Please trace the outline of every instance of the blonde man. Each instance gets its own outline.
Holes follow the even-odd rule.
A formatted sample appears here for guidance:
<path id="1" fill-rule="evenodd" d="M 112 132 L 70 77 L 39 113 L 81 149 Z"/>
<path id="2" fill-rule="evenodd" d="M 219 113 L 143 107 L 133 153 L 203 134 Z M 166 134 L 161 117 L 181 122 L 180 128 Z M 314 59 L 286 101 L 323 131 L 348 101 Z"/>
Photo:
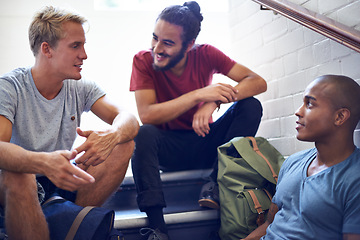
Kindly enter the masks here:
<path id="1" fill-rule="evenodd" d="M 0 78 L 0 203 L 4 210 L 6 228 L 10 239 L 49 239 L 49 232 L 45 218 L 42 212 L 40 203 L 54 193 L 58 194 L 82 206 L 90 205 L 101 206 L 123 180 L 134 146 L 133 138 L 137 135 L 139 126 L 135 117 L 109 102 L 103 91 L 95 83 L 81 80 L 82 62 L 88 58 L 84 49 L 85 37 L 83 25 L 86 21 L 82 16 L 51 7 L 47 7 L 35 15 L 29 29 L 30 46 L 35 57 L 35 64 L 30 68 L 18 68 Z M 108 130 L 98 131 L 90 130 L 84 131 L 79 128 L 81 113 L 90 110 L 109 125 Z M 77 133 L 86 141 L 75 149 L 71 150 Z M 77 157 L 75 166 L 69 161 Z M 45 189 L 45 196 L 41 195 L 39 190 Z"/>

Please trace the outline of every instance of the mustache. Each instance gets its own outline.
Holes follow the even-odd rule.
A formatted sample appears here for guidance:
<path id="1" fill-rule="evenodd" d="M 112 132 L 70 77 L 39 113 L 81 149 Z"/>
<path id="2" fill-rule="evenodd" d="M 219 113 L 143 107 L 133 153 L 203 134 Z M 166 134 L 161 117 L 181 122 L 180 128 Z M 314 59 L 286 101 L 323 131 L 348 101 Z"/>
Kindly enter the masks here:
<path id="1" fill-rule="evenodd" d="M 157 53 L 159 54 L 155 54 L 160 56 L 163 57 L 170 57 L 170 55 L 163 53 Z M 153 57 L 154 57 L 155 53 L 154 54 L 153 49 L 151 52 Z"/>

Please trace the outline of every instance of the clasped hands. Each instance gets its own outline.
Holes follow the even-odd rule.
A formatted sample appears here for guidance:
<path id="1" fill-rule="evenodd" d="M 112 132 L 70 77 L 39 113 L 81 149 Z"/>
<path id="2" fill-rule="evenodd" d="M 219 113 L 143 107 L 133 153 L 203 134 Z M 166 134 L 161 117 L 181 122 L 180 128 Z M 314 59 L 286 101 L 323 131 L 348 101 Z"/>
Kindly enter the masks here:
<path id="1" fill-rule="evenodd" d="M 192 126 L 195 132 L 199 136 L 204 137 L 209 134 L 210 130 L 209 122 L 214 111 L 218 106 L 217 102 L 224 103 L 228 103 L 237 101 L 237 96 L 238 90 L 234 87 L 228 84 L 220 83 L 216 83 L 218 84 L 213 84 L 206 87 L 198 90 L 202 101 L 204 103 L 198 110 L 194 115 L 193 119 Z"/>

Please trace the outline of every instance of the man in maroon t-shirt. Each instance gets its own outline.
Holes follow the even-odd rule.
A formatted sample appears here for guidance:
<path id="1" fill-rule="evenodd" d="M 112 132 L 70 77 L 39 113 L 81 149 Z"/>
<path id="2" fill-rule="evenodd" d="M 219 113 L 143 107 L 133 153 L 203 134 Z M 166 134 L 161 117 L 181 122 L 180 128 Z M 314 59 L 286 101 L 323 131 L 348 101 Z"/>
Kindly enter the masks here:
<path id="1" fill-rule="evenodd" d="M 162 209 L 166 206 L 160 180 L 159 168 L 164 171 L 175 171 L 216 167 L 210 177 L 211 181 L 204 186 L 200 195 L 199 205 L 207 207 L 218 208 L 218 189 L 216 181 L 217 173 L 217 147 L 238 136 L 254 136 L 258 128 L 262 114 L 262 108 L 260 102 L 252 96 L 262 93 L 266 90 L 266 82 L 254 72 L 231 59 L 211 45 L 195 45 L 195 40 L 199 32 L 202 18 L 199 5 L 195 2 L 187 2 L 182 6 L 178 5 L 165 8 L 159 16 L 154 28 L 151 51 L 141 51 L 134 56 L 130 88 L 135 94 L 139 116 L 143 124 L 136 139 L 136 147 L 132 160 L 133 174 L 138 193 L 137 199 L 140 210 L 147 214 L 152 231 L 145 236 L 150 238 L 155 236 L 159 239 L 168 239 L 167 230 L 163 217 Z M 212 114 L 221 104 L 235 102 L 224 115 L 215 122 L 212 121 Z M 212 76 L 216 73 L 220 73 L 235 81 L 235 86 L 222 83 L 212 84 Z"/>

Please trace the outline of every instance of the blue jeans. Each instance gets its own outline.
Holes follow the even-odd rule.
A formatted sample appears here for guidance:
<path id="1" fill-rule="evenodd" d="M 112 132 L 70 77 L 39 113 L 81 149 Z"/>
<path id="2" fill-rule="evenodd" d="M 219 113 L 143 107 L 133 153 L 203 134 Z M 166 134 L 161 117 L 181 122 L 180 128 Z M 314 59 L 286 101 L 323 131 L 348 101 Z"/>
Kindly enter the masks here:
<path id="1" fill-rule="evenodd" d="M 146 211 L 147 208 L 154 207 L 166 207 L 159 170 L 163 170 L 164 172 L 214 168 L 214 170 L 210 177 L 215 181 L 217 176 L 217 147 L 230 141 L 232 138 L 242 136 L 255 136 L 261 120 L 262 114 L 262 108 L 261 103 L 256 99 L 251 97 L 236 102 L 215 122 L 210 125 L 210 133 L 204 137 L 199 136 L 192 130 L 161 130 L 153 125 L 142 125 L 135 140 L 136 146 L 131 162 L 133 174 L 137 190 L 137 200 L 140 211 Z"/>

